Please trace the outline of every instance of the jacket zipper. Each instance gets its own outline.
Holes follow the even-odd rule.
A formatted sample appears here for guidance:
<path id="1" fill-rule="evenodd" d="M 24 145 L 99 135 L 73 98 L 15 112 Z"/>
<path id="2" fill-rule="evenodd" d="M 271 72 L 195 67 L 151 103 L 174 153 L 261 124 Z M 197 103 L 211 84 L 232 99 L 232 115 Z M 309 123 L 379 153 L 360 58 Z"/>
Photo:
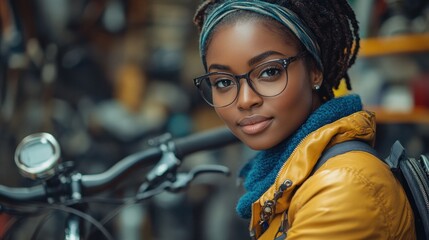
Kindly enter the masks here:
<path id="1" fill-rule="evenodd" d="M 269 200 L 265 202 L 261 212 L 259 223 L 260 226 L 267 223 L 269 219 L 269 217 L 263 217 L 266 218 L 265 221 L 261 218 L 264 211 L 264 208 L 267 202 L 271 200 Z M 249 233 L 252 240 L 255 239 L 256 239 L 256 233 L 252 225 L 249 228 Z M 296 150 L 299 145 L 306 139 L 308 138 L 308 135 L 302 139 L 301 140 L 297 146 L 292 152 L 289 157 L 293 155 L 297 150 Z M 275 179 L 274 183 L 275 185 L 278 181 L 280 174 L 285 166 L 283 165 L 277 174 L 276 178 Z M 250 223 L 252 224 L 253 222 L 253 213 L 251 219 Z M 277 198 L 279 198 L 282 196 L 284 189 L 281 193 L 281 195 Z M 292 181 L 288 179 L 285 182 L 289 180 L 292 186 Z M 286 183 L 283 183 L 278 189 L 280 190 L 281 186 Z M 270 211 L 270 210 L 268 207 L 266 210 L 266 211 Z M 279 191 L 278 191 L 273 195 L 275 196 Z M 276 210 L 274 209 L 272 210 L 271 210 L 273 212 Z"/>
<path id="2" fill-rule="evenodd" d="M 284 191 L 288 188 L 293 184 L 291 180 L 288 179 L 283 182 L 275 193 L 273 199 L 265 201 L 265 202 L 260 213 L 260 219 L 258 223 L 261 229 L 261 233 L 268 229 L 270 223 L 275 214 L 276 205 L 278 200 L 282 197 Z M 255 237 L 255 233 L 254 229 L 250 229 L 250 235 L 252 239 L 256 239 Z"/>
<path id="3" fill-rule="evenodd" d="M 268 228 L 268 223 L 272 215 L 275 211 L 275 204 L 272 204 L 274 200 L 269 200 L 264 203 L 264 205 L 261 210 L 259 224 L 262 230 L 265 231 L 264 227 L 265 228 Z M 292 185 L 292 181 L 288 179 L 278 188 L 279 190 L 275 192 L 274 196 L 275 202 L 283 195 L 283 191 L 285 190 Z M 249 231 L 251 239 L 256 239 L 256 233 L 253 227 L 251 225 L 249 229 Z M 308 135 L 302 139 L 301 140 L 297 146 L 292 152 L 289 157 L 293 155 L 298 150 L 296 150 L 299 145 L 306 139 L 308 138 Z M 277 175 L 274 182 L 275 185 L 277 183 L 281 173 L 285 166 L 283 165 L 277 174 Z M 287 180 L 289 182 L 290 186 L 282 190 L 281 189 L 284 184 L 286 184 Z M 251 223 L 253 223 L 253 215 L 252 213 Z M 277 195 L 277 200 L 276 198 Z"/>
<path id="4" fill-rule="evenodd" d="M 307 139 L 309 135 L 308 135 L 302 139 L 301 140 L 297 145 L 290 155 L 289 154 L 289 159 L 297 150 L 298 146 L 300 146 L 301 145 L 303 141 Z M 275 185 L 277 183 L 280 176 L 280 174 L 283 170 L 285 168 L 285 164 L 282 165 L 284 166 L 282 166 L 277 174 L 276 178 L 274 182 Z M 286 163 L 287 158 L 285 161 Z"/>

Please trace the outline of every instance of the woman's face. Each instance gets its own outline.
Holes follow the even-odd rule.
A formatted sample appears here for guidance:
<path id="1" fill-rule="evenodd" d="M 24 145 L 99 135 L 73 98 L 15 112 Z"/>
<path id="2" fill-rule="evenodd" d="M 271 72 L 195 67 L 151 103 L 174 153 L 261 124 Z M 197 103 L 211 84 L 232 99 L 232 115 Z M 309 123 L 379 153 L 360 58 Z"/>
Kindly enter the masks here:
<path id="1" fill-rule="evenodd" d="M 220 108 L 215 108 L 218 115 L 238 138 L 252 149 L 259 150 L 271 148 L 290 136 L 303 124 L 311 112 L 320 105 L 319 99 L 313 90 L 313 84 L 321 84 L 322 78 L 319 71 L 307 69 L 303 57 L 289 64 L 287 69 L 288 77 L 288 83 L 286 89 L 280 94 L 274 97 L 261 97 L 250 88 L 245 79 L 240 79 L 241 87 L 237 99 L 230 105 Z M 267 24 L 253 21 L 243 21 L 232 25 L 221 26 L 213 35 L 207 50 L 206 60 L 209 72 L 229 72 L 236 75 L 246 73 L 259 64 L 270 60 L 295 56 L 300 52 L 291 38 L 286 40 L 285 36 L 267 28 Z"/>

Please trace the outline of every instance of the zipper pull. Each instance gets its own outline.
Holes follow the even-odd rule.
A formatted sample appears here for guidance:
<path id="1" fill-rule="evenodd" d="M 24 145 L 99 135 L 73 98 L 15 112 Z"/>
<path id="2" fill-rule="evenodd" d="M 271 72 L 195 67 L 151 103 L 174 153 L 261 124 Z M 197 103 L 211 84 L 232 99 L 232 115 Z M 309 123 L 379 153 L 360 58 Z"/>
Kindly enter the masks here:
<path id="1" fill-rule="evenodd" d="M 277 192 L 275 192 L 274 196 L 274 200 L 276 203 L 278 199 L 282 197 L 284 191 L 291 186 L 292 186 L 292 181 L 288 179 L 287 179 L 279 186 L 281 187 L 279 187 Z"/>
<path id="2" fill-rule="evenodd" d="M 271 216 L 274 212 L 275 208 L 275 202 L 272 200 L 267 200 L 264 204 L 262 208 L 262 210 L 260 216 L 260 224 L 269 220 Z"/>
<path id="3" fill-rule="evenodd" d="M 262 210 L 260 214 L 260 219 L 259 224 L 262 228 L 263 232 L 264 231 L 268 228 L 269 223 L 268 223 L 274 215 L 276 206 L 278 199 L 282 197 L 284 191 L 292 185 L 292 181 L 288 179 L 282 183 L 278 189 L 279 190 L 274 193 L 274 198 L 271 200 L 267 200 L 264 204 L 262 208 Z"/>

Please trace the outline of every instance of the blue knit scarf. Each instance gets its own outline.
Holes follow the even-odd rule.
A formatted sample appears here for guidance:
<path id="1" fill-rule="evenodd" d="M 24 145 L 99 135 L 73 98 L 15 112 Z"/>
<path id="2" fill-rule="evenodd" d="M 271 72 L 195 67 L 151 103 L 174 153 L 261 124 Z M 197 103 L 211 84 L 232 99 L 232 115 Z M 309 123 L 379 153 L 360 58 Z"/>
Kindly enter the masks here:
<path id="1" fill-rule="evenodd" d="M 246 192 L 239 200 L 236 209 L 239 216 L 243 218 L 251 218 L 251 209 L 252 203 L 256 201 L 273 184 L 277 175 L 281 168 L 302 139 L 312 132 L 327 124 L 329 124 L 341 118 L 362 110 L 362 104 L 359 96 L 355 95 L 349 95 L 343 97 L 335 98 L 328 101 L 322 105 L 310 115 L 306 122 L 289 138 L 272 148 L 260 152 L 243 167 L 240 172 L 240 177 L 245 178 L 244 185 Z"/>

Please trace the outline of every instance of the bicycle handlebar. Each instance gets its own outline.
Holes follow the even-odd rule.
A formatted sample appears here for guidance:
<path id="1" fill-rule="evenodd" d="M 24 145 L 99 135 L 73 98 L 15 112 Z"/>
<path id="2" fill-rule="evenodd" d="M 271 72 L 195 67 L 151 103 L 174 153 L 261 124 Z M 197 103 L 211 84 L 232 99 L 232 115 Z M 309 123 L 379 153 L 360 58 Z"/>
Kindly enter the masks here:
<path id="1" fill-rule="evenodd" d="M 40 185 L 39 185 L 32 187 L 9 187 L 1 185 L 0 186 L 0 198 L 12 201 L 16 201 L 23 202 L 35 200 L 41 200 L 45 198 L 46 194 L 46 192 L 44 186 Z"/>
<path id="2" fill-rule="evenodd" d="M 89 175 L 81 175 L 82 190 L 86 193 L 100 191 L 120 178 L 125 175 L 128 171 L 135 170 L 137 165 L 143 164 L 148 165 L 156 163 L 161 157 L 163 153 L 160 147 L 153 147 L 133 154 L 126 157 L 102 173 Z M 238 139 L 226 128 L 222 127 L 204 132 L 194 134 L 184 137 L 168 141 L 166 144 L 170 149 L 178 158 L 182 158 L 193 153 L 204 150 L 208 150 L 217 148 L 238 142 Z M 47 195 L 46 188 L 42 185 L 31 187 L 8 187 L 0 185 L 0 199 L 24 202 L 44 199 Z"/>
<path id="3" fill-rule="evenodd" d="M 229 129 L 225 128 L 220 128 L 212 130 L 192 135 L 182 138 L 175 140 L 173 145 L 174 149 L 173 150 L 175 154 L 178 158 L 181 158 L 192 153 L 204 150 L 208 150 L 228 145 L 233 143 L 238 142 L 238 139 L 231 133 Z"/>

